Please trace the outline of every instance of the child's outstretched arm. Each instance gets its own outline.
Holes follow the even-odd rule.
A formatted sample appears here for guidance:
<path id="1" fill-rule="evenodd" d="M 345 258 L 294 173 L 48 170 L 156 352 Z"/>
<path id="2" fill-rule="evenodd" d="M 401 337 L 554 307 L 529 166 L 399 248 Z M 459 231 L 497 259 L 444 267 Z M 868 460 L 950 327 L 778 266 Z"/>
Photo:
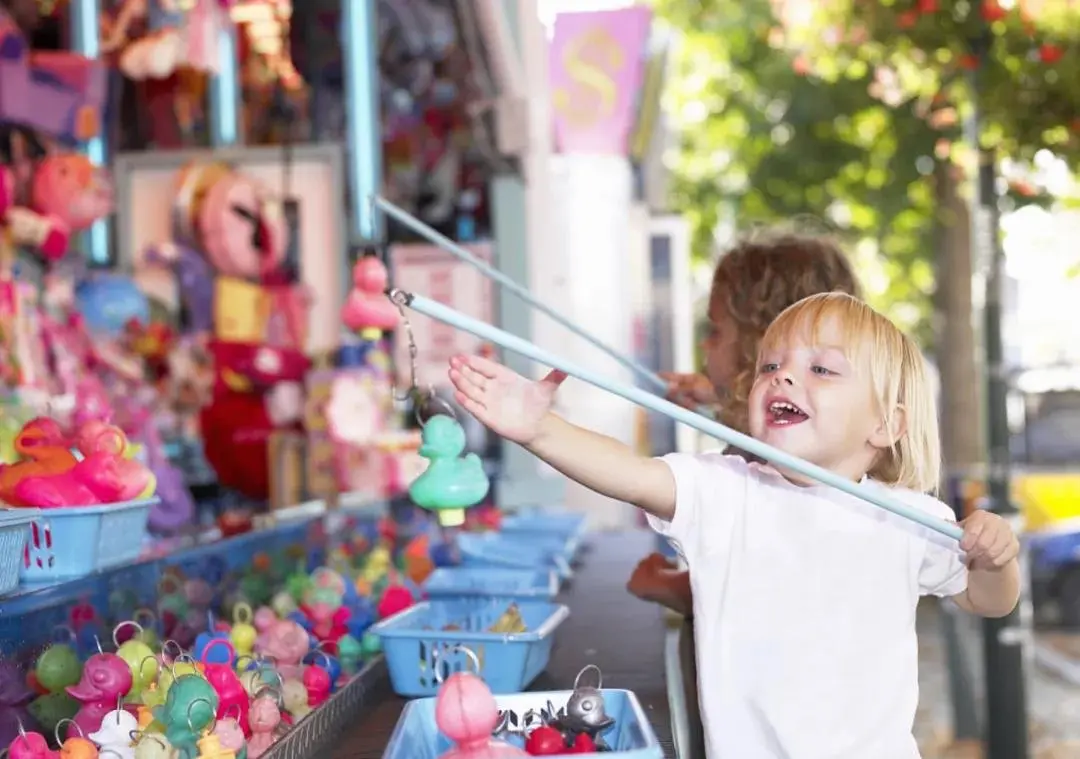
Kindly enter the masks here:
<path id="1" fill-rule="evenodd" d="M 497 363 L 477 356 L 455 356 L 451 361 L 449 374 L 458 403 L 494 432 L 521 445 L 565 475 L 592 490 L 612 498 L 630 503 L 661 519 L 671 521 L 675 510 L 675 480 L 670 468 L 662 461 L 638 455 L 629 447 L 609 437 L 580 428 L 555 415 L 551 410 L 556 390 L 567 377 L 563 372 L 552 371 L 543 380 L 533 382 Z"/>

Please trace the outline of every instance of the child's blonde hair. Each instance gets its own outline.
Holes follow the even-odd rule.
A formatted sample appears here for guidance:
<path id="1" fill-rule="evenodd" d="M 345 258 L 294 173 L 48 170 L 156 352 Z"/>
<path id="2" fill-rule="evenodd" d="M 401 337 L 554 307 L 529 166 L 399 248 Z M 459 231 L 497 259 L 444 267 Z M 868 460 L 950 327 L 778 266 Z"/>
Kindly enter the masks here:
<path id="1" fill-rule="evenodd" d="M 873 397 L 894 444 L 878 458 L 868 474 L 883 484 L 905 487 L 922 492 L 935 492 L 939 484 L 941 460 L 938 422 L 934 390 L 925 361 L 917 345 L 888 319 L 857 298 L 844 293 L 833 292 L 818 294 L 802 299 L 785 310 L 773 321 L 762 340 L 762 352 L 791 338 L 805 338 L 813 342 L 823 325 L 830 322 L 838 326 L 848 360 L 860 373 L 864 372 L 871 383 Z M 903 411 L 904 429 L 898 436 L 893 428 L 897 408 Z"/>

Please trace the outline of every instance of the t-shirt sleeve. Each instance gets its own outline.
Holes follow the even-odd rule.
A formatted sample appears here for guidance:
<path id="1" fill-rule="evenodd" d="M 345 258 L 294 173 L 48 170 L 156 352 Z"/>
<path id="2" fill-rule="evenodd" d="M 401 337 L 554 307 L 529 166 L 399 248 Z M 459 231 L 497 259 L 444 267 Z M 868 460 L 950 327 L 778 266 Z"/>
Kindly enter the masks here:
<path id="1" fill-rule="evenodd" d="M 963 555 L 956 540 L 927 530 L 925 553 L 919 570 L 919 587 L 921 595 L 933 595 L 941 597 L 953 596 L 966 590 L 968 581 L 968 571 L 963 559 Z M 923 496 L 918 505 L 938 518 L 955 522 L 955 514 L 950 507 L 933 497 Z"/>
<path id="2" fill-rule="evenodd" d="M 696 454 L 673 453 L 660 458 L 669 468 L 675 480 L 676 492 L 675 513 L 669 522 L 648 514 L 647 519 L 652 529 L 673 541 L 677 550 L 690 565 L 706 548 L 715 548 L 723 543 L 727 525 L 734 524 L 734 515 L 740 511 L 746 499 L 748 480 L 748 464 L 740 457 L 715 452 Z"/>

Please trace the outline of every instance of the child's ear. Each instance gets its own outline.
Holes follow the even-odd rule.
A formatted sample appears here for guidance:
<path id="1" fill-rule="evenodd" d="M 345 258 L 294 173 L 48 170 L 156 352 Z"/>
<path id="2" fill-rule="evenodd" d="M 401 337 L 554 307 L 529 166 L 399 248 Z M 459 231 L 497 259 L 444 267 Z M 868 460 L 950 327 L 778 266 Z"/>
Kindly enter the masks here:
<path id="1" fill-rule="evenodd" d="M 906 416 L 905 409 L 899 405 L 894 408 L 890 414 L 883 416 L 869 438 L 870 445 L 879 449 L 885 449 L 892 448 L 906 434 Z"/>

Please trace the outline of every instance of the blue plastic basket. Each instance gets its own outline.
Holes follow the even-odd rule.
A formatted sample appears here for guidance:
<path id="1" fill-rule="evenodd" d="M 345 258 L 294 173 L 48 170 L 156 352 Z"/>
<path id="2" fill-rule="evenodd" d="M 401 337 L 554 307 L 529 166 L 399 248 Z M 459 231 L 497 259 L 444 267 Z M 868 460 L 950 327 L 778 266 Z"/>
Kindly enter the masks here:
<path id="1" fill-rule="evenodd" d="M 618 759 L 663 759 L 663 750 L 634 693 L 626 690 L 604 689 L 605 712 L 617 721 L 603 736 L 604 740 L 614 750 L 601 755 Z M 381 759 L 437 759 L 453 747 L 453 743 L 438 731 L 435 721 L 435 698 L 425 698 L 408 703 L 405 707 Z M 563 707 L 573 691 L 551 691 L 498 696 L 496 700 L 500 710 L 512 710 L 520 717 L 530 710 L 540 710 L 549 700 L 558 708 Z M 523 743 L 519 737 L 512 737 L 508 740 L 521 748 Z M 571 759 L 570 754 L 558 755 L 558 759 Z"/>
<path id="2" fill-rule="evenodd" d="M 587 525 L 587 521 L 585 515 L 563 510 L 524 510 L 508 516 L 501 520 L 500 529 L 504 532 L 523 532 L 532 534 L 541 533 L 552 533 L 580 539 L 584 533 Z"/>
<path id="3" fill-rule="evenodd" d="M 0 509 L 0 596 L 10 593 L 18 587 L 24 549 L 30 532 L 30 524 L 40 513 L 38 509 Z"/>
<path id="4" fill-rule="evenodd" d="M 466 653 L 459 646 L 466 646 L 479 658 L 481 674 L 494 693 L 513 693 L 523 690 L 547 667 L 556 630 L 570 613 L 566 606 L 540 601 L 522 602 L 518 604 L 527 632 L 514 634 L 486 632 L 507 609 L 507 602 L 489 599 L 457 599 L 420 603 L 373 626 L 370 631 L 380 636 L 394 691 L 404 697 L 431 696 L 438 691 L 437 666 L 443 675 L 450 672 L 475 669 Z M 443 630 L 451 624 L 459 629 Z"/>
<path id="5" fill-rule="evenodd" d="M 432 599 L 485 597 L 502 599 L 508 601 L 552 600 L 558 592 L 559 583 L 557 575 L 550 570 L 510 569 L 490 567 L 446 567 L 435 570 L 424 583 L 423 589 Z"/>
<path id="6" fill-rule="evenodd" d="M 572 576 L 572 571 L 565 547 L 558 548 L 549 541 L 539 540 L 525 540 L 520 535 L 510 536 L 497 533 L 459 533 L 456 539 L 464 566 L 491 567 L 499 567 L 515 569 L 545 569 L 556 572 L 560 579 L 565 580 Z"/>
<path id="7" fill-rule="evenodd" d="M 32 520 L 29 537 L 22 553 L 21 579 L 29 584 L 82 577 L 97 571 L 133 561 L 141 554 L 147 534 L 147 522 L 151 507 L 158 502 L 155 498 L 117 504 L 51 509 Z"/>

